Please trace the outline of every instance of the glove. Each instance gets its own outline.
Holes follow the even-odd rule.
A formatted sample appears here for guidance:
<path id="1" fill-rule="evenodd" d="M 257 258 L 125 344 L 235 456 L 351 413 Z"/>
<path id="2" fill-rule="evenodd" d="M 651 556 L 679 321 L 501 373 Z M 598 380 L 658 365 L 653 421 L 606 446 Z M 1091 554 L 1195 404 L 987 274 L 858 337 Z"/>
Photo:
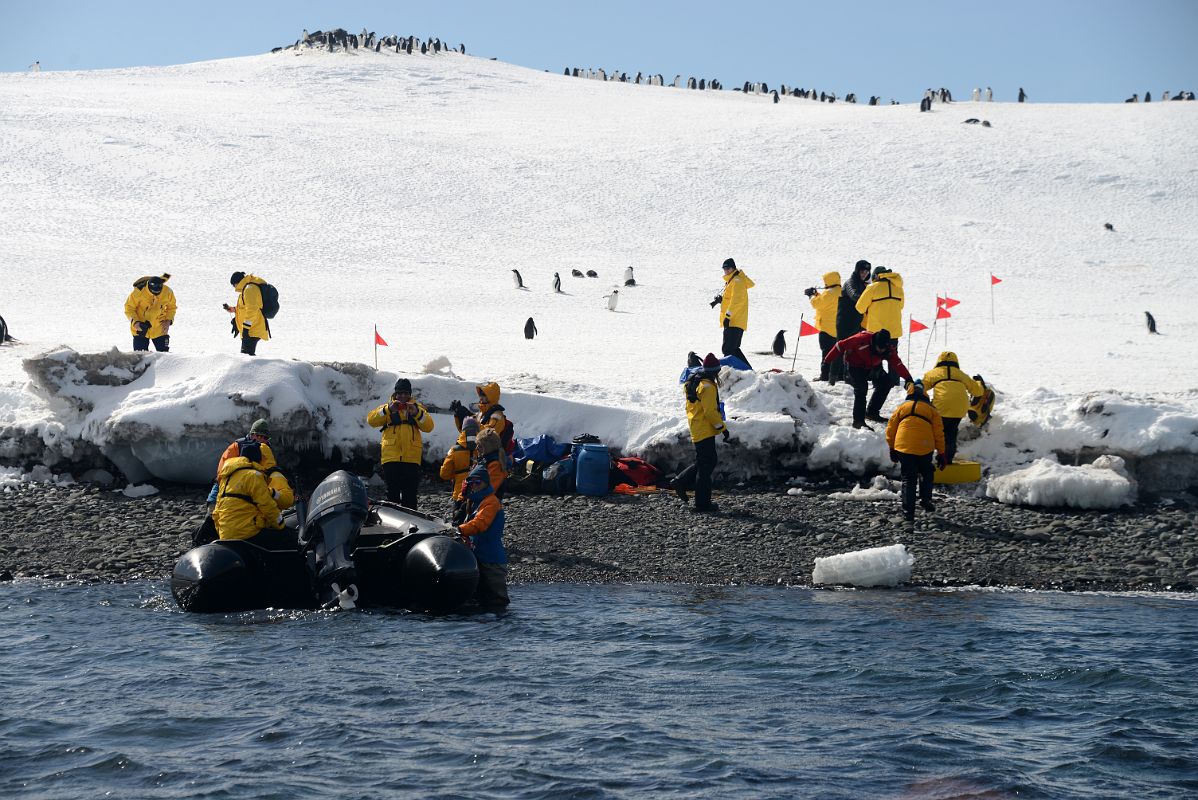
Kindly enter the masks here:
<path id="1" fill-rule="evenodd" d="M 938 469 L 943 470 L 947 467 L 948 461 L 943 453 L 938 453 L 936 457 L 936 464 Z"/>
<path id="2" fill-rule="evenodd" d="M 721 295 L 716 295 L 710 305 L 713 308 L 721 304 L 723 299 Z"/>
<path id="3" fill-rule="evenodd" d="M 236 339 L 239 335 L 239 331 L 235 320 L 231 320 L 231 324 L 232 336 Z"/>
<path id="4" fill-rule="evenodd" d="M 136 323 L 138 330 L 140 335 L 144 337 L 148 332 L 151 326 L 149 322 L 145 321 L 141 321 Z"/>
<path id="5" fill-rule="evenodd" d="M 898 451 L 892 448 L 889 453 L 891 461 L 896 463 L 900 460 Z"/>
<path id="6" fill-rule="evenodd" d="M 726 428 L 722 432 L 722 438 L 725 443 L 730 442 L 730 433 Z"/>

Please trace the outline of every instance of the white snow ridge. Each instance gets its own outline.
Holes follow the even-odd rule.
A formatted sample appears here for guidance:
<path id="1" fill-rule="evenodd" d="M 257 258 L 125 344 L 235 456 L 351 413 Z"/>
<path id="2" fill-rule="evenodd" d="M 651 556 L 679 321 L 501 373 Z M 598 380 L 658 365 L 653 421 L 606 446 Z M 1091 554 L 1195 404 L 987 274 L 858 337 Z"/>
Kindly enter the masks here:
<path id="1" fill-rule="evenodd" d="M 900 341 L 900 352 L 919 375 L 947 348 L 1001 393 L 986 431 L 963 427 L 960 455 L 982 461 L 998 501 L 1112 507 L 1145 492 L 1198 488 L 1198 370 L 1189 325 L 1198 288 L 1198 104 L 989 104 L 990 128 L 960 124 L 969 112 L 945 103 L 922 115 L 912 105 L 879 107 L 581 80 L 453 53 L 435 57 L 301 50 L 171 67 L 0 75 L 0 176 L 6 189 L 0 220 L 0 313 L 19 342 L 0 348 L 0 464 L 77 472 L 116 464 L 125 482 L 211 480 L 216 452 L 258 416 L 269 416 L 282 448 L 370 458 L 378 436 L 363 420 L 403 373 L 435 414 L 425 460 L 438 462 L 455 434 L 447 403 L 473 400 L 473 382 L 497 380 L 518 435 L 596 433 L 612 446 L 665 462 L 690 455 L 679 376 L 688 351 L 719 353 L 721 332 L 710 298 L 722 289 L 720 264 L 731 255 L 755 282 L 744 346 L 756 371 L 721 375 L 733 443 L 721 446 L 720 471 L 727 478 L 834 470 L 858 475 L 893 474 L 882 432 L 850 429 L 851 389 L 819 382 L 817 337 L 793 337 L 812 312 L 802 290 L 864 258 L 902 274 L 910 315 L 930 326 L 939 294 L 958 299 L 950 320 Z M 179 305 L 168 354 L 133 354 L 123 303 L 135 278 L 169 271 Z M 282 308 L 256 360 L 238 355 L 225 311 L 233 271 L 253 272 L 279 287 Z M 1124 459 L 1124 468 L 1070 471 L 1105 454 Z M 780 328 L 797 360 L 765 355 Z M 1146 333 L 1143 311 L 1152 311 L 1162 336 Z M 374 325 L 385 340 L 373 370 Z M 519 269 L 526 290 L 512 288 L 511 269 Z M 620 285 L 616 311 L 603 302 Z M 540 335 L 523 338 L 529 316 Z M 637 284 L 620 282 L 631 263 Z"/>

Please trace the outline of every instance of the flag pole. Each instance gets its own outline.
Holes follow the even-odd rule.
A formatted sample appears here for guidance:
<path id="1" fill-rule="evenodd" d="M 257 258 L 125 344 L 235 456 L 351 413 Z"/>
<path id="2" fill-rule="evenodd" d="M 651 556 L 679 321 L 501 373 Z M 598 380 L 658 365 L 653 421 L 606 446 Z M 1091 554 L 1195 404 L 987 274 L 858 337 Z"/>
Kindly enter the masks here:
<path id="1" fill-rule="evenodd" d="M 907 339 L 908 337 L 907 354 L 907 363 L 910 363 L 910 359 L 911 339 L 912 335 L 911 330 L 911 315 L 908 313 Z"/>
<path id="2" fill-rule="evenodd" d="M 801 312 L 800 319 L 800 327 L 796 339 L 792 361 L 792 368 L 790 372 L 794 373 L 797 360 L 798 345 L 802 337 L 802 327 L 803 319 L 805 315 Z"/>
<path id="3" fill-rule="evenodd" d="M 992 318 L 992 325 L 996 324 L 995 323 L 995 317 L 994 294 L 994 285 L 993 276 L 991 273 L 990 288 L 991 314 Z"/>
<path id="4" fill-rule="evenodd" d="M 373 348 L 374 346 L 374 366 L 376 373 L 378 370 L 378 342 L 377 323 L 373 325 L 374 331 Z"/>

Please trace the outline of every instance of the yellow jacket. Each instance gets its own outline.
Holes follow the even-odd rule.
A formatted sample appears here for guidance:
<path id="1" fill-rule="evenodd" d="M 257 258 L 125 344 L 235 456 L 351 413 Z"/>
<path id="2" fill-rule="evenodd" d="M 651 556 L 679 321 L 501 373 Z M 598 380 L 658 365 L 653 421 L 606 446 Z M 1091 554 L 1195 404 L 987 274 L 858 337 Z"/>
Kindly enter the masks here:
<path id="1" fill-rule="evenodd" d="M 886 328 L 894 339 L 900 338 L 903 332 L 902 313 L 905 301 L 902 278 L 898 273 L 888 272 L 881 275 L 862 292 L 855 305 L 857 312 L 863 314 L 862 325 L 864 330 L 876 332 Z"/>
<path id="2" fill-rule="evenodd" d="M 259 286 L 267 282 L 256 276 L 248 274 L 236 285 L 235 289 L 239 294 L 235 312 L 235 321 L 239 331 L 247 330 L 247 322 L 249 336 L 255 338 L 269 340 L 270 336 L 267 320 L 262 313 L 262 298 Z"/>
<path id="3" fill-rule="evenodd" d="M 164 335 L 168 332 L 163 323 L 173 323 L 177 307 L 175 295 L 169 286 L 164 285 L 160 294 L 155 295 L 145 286 L 139 289 L 135 288 L 127 298 L 124 308 L 125 315 L 130 321 L 130 331 L 135 336 L 141 335 L 137 327 L 138 322 L 148 322 L 152 324 L 145 336 L 151 339 Z"/>
<path id="4" fill-rule="evenodd" d="M 823 274 L 824 290 L 810 298 L 810 303 L 815 311 L 815 327 L 825 334 L 835 337 L 837 333 L 837 312 L 841 291 L 839 272 L 833 271 Z"/>
<path id="5" fill-rule="evenodd" d="M 892 415 L 887 426 L 886 437 L 890 449 L 912 455 L 928 455 L 934 450 L 941 453 L 945 452 L 943 421 L 940 414 L 926 397 L 905 401 Z"/>
<path id="6" fill-rule="evenodd" d="M 937 365 L 925 374 L 923 380 L 924 388 L 932 392 L 933 403 L 942 416 L 952 418 L 964 418 L 968 411 L 971 397 L 978 397 L 984 394 L 984 388 L 959 368 L 957 355 L 949 350 L 939 354 Z"/>
<path id="7" fill-rule="evenodd" d="M 472 450 L 467 446 L 465 433 L 461 433 L 456 444 L 450 448 L 441 466 L 439 474 L 443 480 L 453 480 L 452 496 L 455 501 L 464 499 L 462 492 L 465 479 L 471 468 L 472 458 Z"/>
<path id="8" fill-rule="evenodd" d="M 294 491 L 281 470 L 277 466 L 264 470 L 267 476 L 268 486 L 280 510 L 285 510 L 294 505 Z"/>
<path id="9" fill-rule="evenodd" d="M 430 432 L 435 425 L 431 416 L 422 405 L 413 402 L 416 408 L 415 414 L 410 416 L 406 409 L 395 414 L 387 403 L 373 410 L 368 414 L 367 423 L 374 428 L 382 428 L 381 445 L 381 463 L 399 462 L 420 464 L 422 460 L 422 432 Z"/>
<path id="10" fill-rule="evenodd" d="M 217 475 L 217 482 L 219 483 L 221 472 L 228 460 L 240 456 L 240 444 L 242 440 L 238 439 L 231 443 L 222 454 L 218 462 Z M 261 455 L 259 466 L 262 471 L 267 472 L 278 465 L 270 447 L 266 442 L 259 443 Z"/>
<path id="11" fill-rule="evenodd" d="M 723 276 L 725 283 L 720 310 L 720 326 L 724 328 L 725 320 L 729 321 L 728 326 L 747 330 L 748 308 L 748 289 L 753 288 L 756 284 L 738 268 L 730 274 Z"/>
<path id="12" fill-rule="evenodd" d="M 226 461 L 218 477 L 219 493 L 212 517 L 220 539 L 247 539 L 253 537 L 263 529 L 280 527 L 277 522 L 280 511 L 259 465 L 242 456 L 237 456 Z"/>
<path id="13" fill-rule="evenodd" d="M 506 426 L 505 408 L 499 404 L 500 388 L 496 381 L 476 386 L 476 391 L 478 395 L 478 411 L 477 418 L 480 424 L 480 429 L 490 427 L 502 436 Z"/>
<path id="14" fill-rule="evenodd" d="M 718 390 L 714 382 L 708 378 L 701 378 L 696 389 L 697 400 L 693 402 L 688 398 L 686 402 L 686 410 L 692 441 L 697 442 L 713 437 L 727 428 L 718 408 Z"/>

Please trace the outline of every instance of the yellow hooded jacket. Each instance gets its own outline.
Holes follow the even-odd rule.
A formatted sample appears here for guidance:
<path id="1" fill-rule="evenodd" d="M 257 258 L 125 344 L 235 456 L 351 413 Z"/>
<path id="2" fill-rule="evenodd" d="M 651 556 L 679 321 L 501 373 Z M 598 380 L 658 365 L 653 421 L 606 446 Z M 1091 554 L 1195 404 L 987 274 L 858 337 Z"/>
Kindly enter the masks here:
<path id="1" fill-rule="evenodd" d="M 833 271 L 823 274 L 824 290 L 810 298 L 810 303 L 815 311 L 815 326 L 821 332 L 833 337 L 837 336 L 837 313 L 838 305 L 841 294 L 840 276 L 838 271 Z"/>
<path id="2" fill-rule="evenodd" d="M 259 465 L 242 455 L 226 461 L 219 474 L 219 492 L 212 517 L 220 539 L 249 539 L 265 528 L 279 528 L 278 519 L 280 511 Z"/>
<path id="3" fill-rule="evenodd" d="M 168 332 L 164 322 L 173 324 L 177 307 L 176 298 L 170 287 L 165 285 L 168 278 L 162 278 L 164 284 L 160 294 L 155 295 L 145 285 L 132 291 L 126 300 L 124 308 L 125 315 L 130 321 L 130 331 L 135 336 L 141 336 L 136 323 L 149 321 L 150 327 L 145 336 L 151 339 L 164 335 Z"/>
<path id="4" fill-rule="evenodd" d="M 980 397 L 985 391 L 983 387 L 959 368 L 959 360 L 953 351 L 944 351 L 938 357 L 936 366 L 925 374 L 923 381 L 925 388 L 932 392 L 933 403 L 944 418 L 964 418 L 968 411 L 971 397 Z"/>
<path id="5" fill-rule="evenodd" d="M 421 463 L 423 443 L 421 433 L 433 430 L 434 422 L 431 416 L 421 404 L 412 402 L 416 407 L 415 415 L 409 415 L 406 409 L 397 413 L 392 411 L 389 404 L 385 404 L 368 413 L 367 422 L 370 426 L 382 429 L 381 442 L 381 463 L 385 464 L 390 462 Z"/>
<path id="6" fill-rule="evenodd" d="M 440 468 L 439 474 L 442 480 L 453 480 L 452 498 L 459 501 L 464 499 L 463 493 L 464 481 L 470 471 L 473 457 L 473 449 L 467 441 L 466 433 L 461 432 L 455 445 L 450 448 Z"/>
<path id="7" fill-rule="evenodd" d="M 280 510 L 286 510 L 294 505 L 294 491 L 283 473 L 277 466 L 264 469 L 267 478 L 268 486 Z"/>
<path id="8" fill-rule="evenodd" d="M 687 397 L 686 410 L 692 441 L 699 442 L 715 436 L 725 430 L 726 426 L 720 414 L 718 406 L 718 388 L 711 378 L 701 378 L 696 389 L 697 400 L 693 402 Z"/>
<path id="9" fill-rule="evenodd" d="M 941 453 L 945 452 L 943 421 L 940 414 L 926 397 L 922 396 L 905 401 L 892 415 L 887 426 L 886 437 L 890 449 L 910 455 L 928 455 L 934 450 Z"/>
<path id="10" fill-rule="evenodd" d="M 236 286 L 235 290 L 239 293 L 235 311 L 235 321 L 239 331 L 248 331 L 250 337 L 266 340 L 270 340 L 270 334 L 266 318 L 262 313 L 263 305 L 261 291 L 258 287 L 267 281 L 248 273 Z"/>
<path id="11" fill-rule="evenodd" d="M 723 276 L 725 283 L 720 310 L 720 326 L 724 327 L 727 319 L 727 327 L 735 327 L 743 330 L 747 329 L 748 309 L 748 290 L 756 285 L 741 270 L 737 269 L 730 274 Z"/>
<path id="12" fill-rule="evenodd" d="M 503 407 L 499 405 L 500 393 L 500 388 L 497 382 L 491 382 L 476 386 L 476 391 L 478 395 L 478 413 L 477 418 L 480 424 L 480 430 L 489 427 L 502 436 L 506 426 L 506 419 Z"/>
<path id="13" fill-rule="evenodd" d="M 864 330 L 875 332 L 885 329 L 889 331 L 893 339 L 901 338 L 903 332 L 902 313 L 905 302 L 902 277 L 894 272 L 887 272 L 882 274 L 862 292 L 855 305 L 856 310 L 863 315 L 862 324 Z"/>

